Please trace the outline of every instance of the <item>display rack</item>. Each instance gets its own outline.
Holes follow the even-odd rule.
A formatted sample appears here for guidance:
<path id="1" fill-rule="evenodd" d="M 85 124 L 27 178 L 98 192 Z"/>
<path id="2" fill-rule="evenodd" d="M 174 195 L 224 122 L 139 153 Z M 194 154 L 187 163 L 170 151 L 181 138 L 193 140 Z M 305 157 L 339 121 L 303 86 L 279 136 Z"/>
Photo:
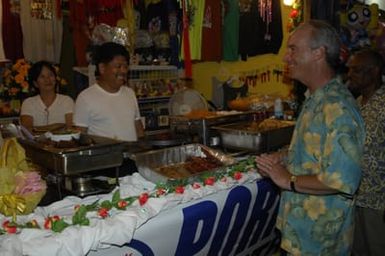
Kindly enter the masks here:
<path id="1" fill-rule="evenodd" d="M 128 84 L 135 92 L 137 97 L 142 117 L 144 117 L 146 130 L 148 132 L 160 131 L 169 128 L 168 113 L 168 103 L 170 98 L 178 89 L 178 70 L 176 66 L 162 65 L 139 65 L 137 66 L 130 66 L 128 77 Z"/>

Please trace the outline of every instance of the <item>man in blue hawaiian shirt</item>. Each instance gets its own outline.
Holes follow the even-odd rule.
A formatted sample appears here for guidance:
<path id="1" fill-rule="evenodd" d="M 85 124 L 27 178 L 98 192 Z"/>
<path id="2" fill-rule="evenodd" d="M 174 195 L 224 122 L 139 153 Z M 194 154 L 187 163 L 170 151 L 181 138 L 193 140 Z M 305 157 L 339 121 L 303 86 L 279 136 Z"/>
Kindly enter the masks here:
<path id="1" fill-rule="evenodd" d="M 385 253 L 385 181 L 385 110 L 384 106 L 385 98 L 385 86 L 382 81 L 382 71 L 385 65 L 382 56 L 376 51 L 369 49 L 364 49 L 353 54 L 349 60 L 347 65 L 349 69 L 347 76 L 348 80 L 348 87 L 359 96 L 357 99 L 365 123 L 366 131 L 365 145 L 363 159 L 362 178 L 357 197 L 356 218 L 353 247 L 353 255 L 361 256 L 366 255 L 379 256 Z"/>
<path id="2" fill-rule="evenodd" d="M 335 70 L 339 62 L 340 40 L 334 28 L 322 21 L 312 20 L 299 26 L 289 38 L 286 52 L 284 59 L 288 66 L 290 76 L 306 85 L 310 94 L 305 101 L 297 122 L 288 152 L 282 153 L 264 154 L 256 157 L 259 170 L 262 175 L 271 178 L 277 185 L 283 189 L 277 223 L 282 235 L 281 248 L 292 255 L 349 255 L 351 250 L 353 230 L 354 196 L 359 184 L 361 176 L 361 160 L 365 135 L 364 124 L 355 100 L 347 88 L 337 80 Z"/>

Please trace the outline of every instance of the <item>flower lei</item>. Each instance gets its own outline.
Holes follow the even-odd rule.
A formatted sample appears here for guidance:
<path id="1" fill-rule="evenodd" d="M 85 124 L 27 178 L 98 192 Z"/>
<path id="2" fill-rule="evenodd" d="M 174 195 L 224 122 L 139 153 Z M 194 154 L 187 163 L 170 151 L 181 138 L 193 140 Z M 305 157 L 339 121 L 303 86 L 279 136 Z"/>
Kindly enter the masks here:
<path id="1" fill-rule="evenodd" d="M 183 194 L 185 190 L 185 186 L 190 185 L 194 189 L 199 189 L 204 186 L 212 186 L 217 182 L 226 182 L 228 178 L 231 178 L 238 182 L 243 177 L 244 173 L 256 170 L 255 160 L 253 156 L 248 158 L 228 167 L 224 170 L 211 173 L 206 173 L 197 177 L 196 181 L 191 184 L 187 179 L 183 179 L 174 181 L 170 181 L 163 183 L 158 183 L 153 192 L 144 192 L 139 195 L 125 198 L 121 198 L 119 190 L 116 190 L 113 195 L 111 200 L 105 200 L 101 202 L 98 200 L 91 204 L 87 205 L 75 205 L 74 210 L 74 214 L 72 217 L 72 223 L 68 223 L 61 217 L 57 215 L 46 217 L 42 228 L 35 219 L 29 221 L 24 224 L 20 224 L 15 221 L 5 220 L 0 228 L 0 235 L 16 233 L 21 229 L 27 228 L 46 229 L 56 232 L 61 232 L 67 227 L 76 225 L 87 226 L 90 224 L 90 220 L 87 216 L 87 212 L 96 212 L 98 217 L 102 219 L 110 217 L 110 211 L 114 208 L 118 210 L 126 210 L 133 202 L 138 201 L 139 205 L 141 206 L 145 205 L 150 198 L 157 198 L 165 196 L 172 193 L 179 194 Z"/>
<path id="2" fill-rule="evenodd" d="M 303 20 L 303 5 L 302 0 L 295 0 L 295 1 L 292 6 L 292 8 L 289 14 L 289 21 L 287 27 L 288 31 L 290 32 L 294 30 L 295 28 L 299 26 L 299 25 Z"/>

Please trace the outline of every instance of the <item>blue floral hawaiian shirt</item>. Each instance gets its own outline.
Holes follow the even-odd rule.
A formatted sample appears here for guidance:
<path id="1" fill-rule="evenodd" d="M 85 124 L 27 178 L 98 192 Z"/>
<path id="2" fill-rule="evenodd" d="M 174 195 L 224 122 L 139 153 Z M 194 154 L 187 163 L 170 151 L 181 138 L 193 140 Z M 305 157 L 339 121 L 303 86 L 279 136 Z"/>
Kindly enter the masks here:
<path id="1" fill-rule="evenodd" d="M 327 195 L 315 195 L 296 193 L 289 191 L 283 191 L 277 225 L 282 233 L 281 247 L 293 255 L 350 255 L 353 227 L 353 218 L 354 202 L 353 197 L 359 185 L 361 176 L 361 162 L 365 132 L 364 123 L 355 100 L 345 86 L 334 79 L 322 88 L 318 89 L 307 98 L 297 122 L 288 154 L 288 170 L 295 175 L 316 175 L 320 181 L 329 187 L 341 192 L 337 194 Z"/>

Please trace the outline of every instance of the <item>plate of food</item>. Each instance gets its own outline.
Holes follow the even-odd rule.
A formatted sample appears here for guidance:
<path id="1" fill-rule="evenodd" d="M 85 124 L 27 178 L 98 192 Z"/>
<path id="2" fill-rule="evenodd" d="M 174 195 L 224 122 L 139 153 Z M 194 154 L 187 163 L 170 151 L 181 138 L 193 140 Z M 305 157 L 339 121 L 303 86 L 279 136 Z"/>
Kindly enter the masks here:
<path id="1" fill-rule="evenodd" d="M 65 129 L 61 130 L 58 130 L 50 132 L 46 132 L 44 136 L 51 140 L 56 142 L 60 141 L 64 141 L 79 140 L 81 132 L 77 130 L 69 129 Z"/>

